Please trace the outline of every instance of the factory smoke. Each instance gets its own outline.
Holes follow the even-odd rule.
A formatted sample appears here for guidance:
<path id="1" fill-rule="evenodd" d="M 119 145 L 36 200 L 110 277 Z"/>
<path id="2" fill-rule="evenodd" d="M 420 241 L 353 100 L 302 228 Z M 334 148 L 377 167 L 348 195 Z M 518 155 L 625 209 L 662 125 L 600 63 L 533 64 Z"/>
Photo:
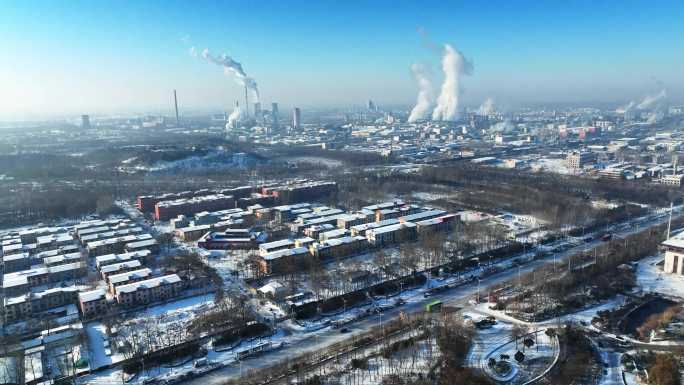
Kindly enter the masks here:
<path id="1" fill-rule="evenodd" d="M 408 122 L 412 123 L 427 117 L 430 109 L 434 103 L 434 91 L 432 83 L 428 75 L 429 73 L 428 68 L 421 64 L 416 63 L 411 66 L 412 73 L 417 83 L 419 91 L 417 98 L 416 104 L 409 115 Z"/>
<path id="2" fill-rule="evenodd" d="M 662 89 L 658 94 L 647 95 L 638 103 L 631 101 L 626 105 L 617 109 L 616 113 L 624 114 L 624 118 L 627 120 L 631 120 L 638 116 L 640 110 L 650 110 L 650 114 L 647 120 L 647 123 L 655 123 L 662 119 L 665 116 L 667 108 L 667 93 L 666 89 Z"/>
<path id="3" fill-rule="evenodd" d="M 445 44 L 443 52 L 442 67 L 444 74 L 444 81 L 442 85 L 441 92 L 437 100 L 437 105 L 433 111 L 432 116 L 432 120 L 454 121 L 458 119 L 459 111 L 459 100 L 461 92 L 461 75 L 468 75 L 472 73 L 472 65 L 461 53 L 456 50 L 449 44 Z"/>
<path id="4" fill-rule="evenodd" d="M 490 115 L 495 113 L 494 106 L 494 102 L 492 98 L 487 98 L 481 105 L 478 110 L 478 114 L 484 116 Z"/>
<path id="5" fill-rule="evenodd" d="M 665 88 L 658 93 L 654 95 L 649 95 L 645 96 L 642 100 L 637 106 L 637 108 L 642 109 L 648 109 L 655 108 L 659 107 L 662 103 L 667 97 L 667 93 Z"/>
<path id="6" fill-rule="evenodd" d="M 236 122 L 240 122 L 240 121 L 244 120 L 244 112 L 242 108 L 237 104 L 236 105 L 234 109 L 228 117 L 227 125 L 226 126 L 231 128 L 236 126 Z"/>
<path id="7" fill-rule="evenodd" d="M 200 55 L 195 47 L 191 47 L 189 51 L 190 55 L 197 57 L 199 56 L 209 62 L 217 65 L 223 67 L 225 74 L 231 76 L 241 85 L 250 91 L 252 100 L 253 103 L 259 102 L 259 93 L 256 81 L 247 75 L 241 64 L 225 54 L 214 56 L 210 53 L 208 49 L 204 49 Z"/>

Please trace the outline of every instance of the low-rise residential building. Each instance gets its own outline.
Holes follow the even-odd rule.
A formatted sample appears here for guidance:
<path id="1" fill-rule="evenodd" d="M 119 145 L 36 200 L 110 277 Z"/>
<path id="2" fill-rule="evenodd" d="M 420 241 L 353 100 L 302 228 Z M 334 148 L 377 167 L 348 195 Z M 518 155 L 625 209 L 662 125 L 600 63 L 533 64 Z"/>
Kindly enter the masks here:
<path id="1" fill-rule="evenodd" d="M 371 245 L 378 247 L 381 246 L 398 243 L 409 240 L 415 239 L 417 234 L 417 225 L 411 222 L 404 222 L 406 223 L 401 223 L 377 228 L 366 231 L 366 237 Z"/>
<path id="2" fill-rule="evenodd" d="M 143 305 L 164 300 L 170 299 L 177 296 L 182 289 L 183 282 L 177 274 L 170 274 L 116 287 L 115 292 L 115 297 L 119 305 L 127 307 L 131 307 L 139 305 Z"/>
<path id="3" fill-rule="evenodd" d="M 61 265 L 66 264 L 79 262 L 83 259 L 83 255 L 79 252 L 74 252 L 76 253 L 72 253 L 47 257 L 43 259 L 43 264 L 48 267 Z"/>
<path id="4" fill-rule="evenodd" d="M 334 230 L 327 231 L 319 234 L 318 239 L 321 241 L 325 241 L 331 239 L 344 237 L 348 235 L 349 231 L 345 229 L 336 229 Z"/>
<path id="5" fill-rule="evenodd" d="M 88 243 L 87 247 L 89 256 L 94 257 L 114 253 L 116 254 L 125 252 L 125 246 L 129 243 L 137 242 L 152 239 L 151 234 L 140 234 L 138 235 L 128 235 L 120 237 L 100 240 L 91 242 Z"/>
<path id="6" fill-rule="evenodd" d="M 281 274 L 290 271 L 295 271 L 301 263 L 312 257 L 308 247 L 295 247 L 293 248 L 280 249 L 261 255 L 259 262 L 259 268 L 261 273 L 266 275 L 277 274 Z"/>
<path id="7" fill-rule="evenodd" d="M 128 261 L 106 265 L 100 267 L 100 272 L 103 279 L 107 280 L 108 276 L 122 273 L 139 269 L 142 267 L 140 261 L 135 260 Z"/>
<path id="8" fill-rule="evenodd" d="M 433 233 L 440 232 L 448 232 L 452 230 L 455 222 L 457 221 L 458 217 L 456 214 L 448 214 L 446 215 L 421 221 L 415 222 L 417 229 L 418 235 L 422 236 Z"/>
<path id="9" fill-rule="evenodd" d="M 127 243 L 124 247 L 125 252 L 129 253 L 133 253 L 140 252 L 146 250 L 150 251 L 152 253 L 159 253 L 160 249 L 160 246 L 157 240 L 153 239 L 148 239 Z"/>
<path id="10" fill-rule="evenodd" d="M 9 323 L 18 321 L 41 313 L 54 308 L 75 303 L 78 291 L 77 286 L 63 287 L 53 288 L 14 297 L 6 297 L 4 300 L 5 318 L 5 322 Z"/>
<path id="11" fill-rule="evenodd" d="M 143 250 L 139 251 L 119 254 L 110 254 L 99 256 L 95 258 L 96 266 L 99 270 L 103 266 L 134 260 L 137 260 L 141 262 L 141 264 L 145 264 L 151 253 L 149 250 Z"/>
<path id="12" fill-rule="evenodd" d="M 256 239 L 252 235 L 248 229 L 233 229 L 223 232 L 210 232 L 204 235 L 198 242 L 199 247 L 209 250 L 249 249 L 255 249 L 257 245 Z"/>
<path id="13" fill-rule="evenodd" d="M 121 273 L 113 274 L 107 277 L 108 288 L 111 293 L 115 293 L 115 288 L 119 286 L 140 281 L 148 279 L 152 276 L 152 270 L 148 268 L 142 268 Z"/>
<path id="14" fill-rule="evenodd" d="M 82 292 L 78 295 L 79 306 L 84 318 L 90 318 L 105 315 L 107 308 L 107 304 L 106 293 L 104 289 L 96 289 L 94 290 Z"/>
<path id="15" fill-rule="evenodd" d="M 259 246 L 259 252 L 261 256 L 269 254 L 273 252 L 294 247 L 295 243 L 292 239 L 284 239 L 276 241 L 264 243 Z"/>
<path id="16" fill-rule="evenodd" d="M 53 250 L 63 246 L 66 246 L 74 243 L 74 239 L 70 234 L 66 233 L 56 233 L 58 234 L 53 234 L 42 236 L 37 237 L 36 242 L 36 252 L 40 252 L 44 251 Z"/>
<path id="17" fill-rule="evenodd" d="M 140 227 L 132 226 L 109 231 L 96 233 L 92 234 L 84 235 L 79 238 L 80 242 L 84 247 L 88 247 L 93 242 L 128 236 L 142 234 L 144 230 Z"/>
<path id="18" fill-rule="evenodd" d="M 339 218 L 338 217 L 337 226 L 338 228 L 349 229 L 353 226 L 359 225 L 367 223 L 367 215 L 360 213 L 355 213 L 351 214 L 347 214 Z"/>
<path id="19" fill-rule="evenodd" d="M 320 260 L 324 261 L 344 258 L 367 251 L 369 245 L 367 239 L 362 236 L 344 236 L 346 237 L 334 238 L 318 243 L 309 246 L 310 253 L 317 257 Z"/>
<path id="20" fill-rule="evenodd" d="M 19 271 L 29 269 L 31 265 L 31 258 L 29 253 L 18 253 L 14 254 L 4 255 L 2 258 L 3 269 L 5 274 Z"/>
<path id="21" fill-rule="evenodd" d="M 365 236 L 367 231 L 373 229 L 391 225 L 399 224 L 401 220 L 392 218 L 394 219 L 389 219 L 377 222 L 373 222 L 357 225 L 351 227 L 351 234 L 354 236 L 358 235 Z"/>
<path id="22" fill-rule="evenodd" d="M 85 263 L 78 262 L 48 267 L 43 266 L 11 273 L 3 275 L 3 285 L 4 294 L 8 296 L 19 295 L 28 291 L 31 287 L 83 277 L 86 273 Z"/>
<path id="23" fill-rule="evenodd" d="M 158 202 L 155 206 L 155 219 L 163 221 L 169 220 L 180 215 L 192 215 L 204 211 L 215 211 L 235 208 L 236 204 L 234 197 L 230 195 L 216 194 L 214 195 L 198 196 L 169 201 L 164 201 Z"/>

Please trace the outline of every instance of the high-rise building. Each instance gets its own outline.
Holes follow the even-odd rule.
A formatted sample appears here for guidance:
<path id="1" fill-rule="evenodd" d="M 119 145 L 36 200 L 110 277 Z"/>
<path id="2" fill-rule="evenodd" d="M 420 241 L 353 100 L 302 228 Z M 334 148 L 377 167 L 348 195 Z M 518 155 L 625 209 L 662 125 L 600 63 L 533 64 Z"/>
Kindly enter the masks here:
<path id="1" fill-rule="evenodd" d="M 258 118 L 261 114 L 261 104 L 260 102 L 256 102 L 255 104 L 254 102 L 254 114 L 255 118 Z"/>
<path id="2" fill-rule="evenodd" d="M 293 129 L 297 130 L 301 129 L 301 111 L 299 108 L 295 107 L 293 111 Z"/>
<path id="3" fill-rule="evenodd" d="M 277 128 L 279 124 L 278 105 L 278 103 L 273 101 L 271 111 L 272 123 L 274 128 Z"/>
<path id="4" fill-rule="evenodd" d="M 369 98 L 367 105 L 367 109 L 371 112 L 377 112 L 377 107 L 375 103 L 371 100 Z"/>
<path id="5" fill-rule="evenodd" d="M 90 129 L 91 127 L 90 122 L 89 115 L 81 115 L 81 128 L 84 129 Z"/>

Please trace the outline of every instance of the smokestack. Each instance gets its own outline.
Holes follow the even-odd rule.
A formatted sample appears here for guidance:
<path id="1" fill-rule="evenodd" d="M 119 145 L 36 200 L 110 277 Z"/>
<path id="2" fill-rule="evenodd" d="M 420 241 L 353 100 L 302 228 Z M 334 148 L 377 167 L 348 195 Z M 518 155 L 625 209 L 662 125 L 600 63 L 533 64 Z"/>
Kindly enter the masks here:
<path id="1" fill-rule="evenodd" d="M 179 126 L 179 115 L 177 97 L 177 93 L 175 89 L 173 91 L 174 97 L 175 113 L 177 126 Z"/>
<path id="2" fill-rule="evenodd" d="M 247 118 L 249 115 L 249 108 L 248 93 L 248 89 L 246 85 L 245 87 L 245 111 Z"/>

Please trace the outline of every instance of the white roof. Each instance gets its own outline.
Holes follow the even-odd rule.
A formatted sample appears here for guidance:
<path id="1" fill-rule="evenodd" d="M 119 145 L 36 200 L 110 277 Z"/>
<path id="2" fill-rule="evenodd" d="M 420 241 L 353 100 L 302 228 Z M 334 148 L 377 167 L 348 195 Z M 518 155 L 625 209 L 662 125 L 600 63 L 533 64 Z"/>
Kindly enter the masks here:
<path id="1" fill-rule="evenodd" d="M 308 247 L 297 247 L 293 248 L 283 249 L 271 252 L 264 255 L 261 257 L 265 260 L 273 260 L 287 256 L 302 254 L 308 253 Z"/>
<path id="2" fill-rule="evenodd" d="M 150 279 L 129 284 L 120 286 L 116 288 L 117 295 L 121 293 L 127 293 L 134 292 L 140 289 L 148 289 L 156 287 L 163 285 L 171 284 L 181 282 L 180 277 L 176 274 L 172 274 L 164 276 L 157 277 Z"/>
<path id="3" fill-rule="evenodd" d="M 415 223 L 410 222 L 406 222 L 404 223 L 396 224 L 377 228 L 375 229 L 368 230 L 367 235 L 374 235 L 391 232 L 397 231 L 406 228 L 416 227 Z"/>
<path id="4" fill-rule="evenodd" d="M 260 244 L 260 248 L 265 250 L 274 249 L 272 248 L 286 247 L 292 245 L 294 245 L 294 241 L 289 239 L 282 239 L 284 240 L 275 241 L 267 243 Z"/>
<path id="5" fill-rule="evenodd" d="M 79 301 L 82 302 L 88 302 L 104 298 L 106 293 L 104 289 L 95 289 L 95 290 L 80 292 L 79 295 Z"/>
<path id="6" fill-rule="evenodd" d="M 101 272 L 106 275 L 126 268 L 136 268 L 141 266 L 140 261 L 136 260 L 127 261 L 99 267 Z"/>
<path id="7" fill-rule="evenodd" d="M 122 273 L 112 275 L 108 277 L 110 283 L 115 284 L 129 281 L 133 279 L 142 278 L 146 277 L 151 276 L 153 270 L 147 268 L 140 269 Z"/>

